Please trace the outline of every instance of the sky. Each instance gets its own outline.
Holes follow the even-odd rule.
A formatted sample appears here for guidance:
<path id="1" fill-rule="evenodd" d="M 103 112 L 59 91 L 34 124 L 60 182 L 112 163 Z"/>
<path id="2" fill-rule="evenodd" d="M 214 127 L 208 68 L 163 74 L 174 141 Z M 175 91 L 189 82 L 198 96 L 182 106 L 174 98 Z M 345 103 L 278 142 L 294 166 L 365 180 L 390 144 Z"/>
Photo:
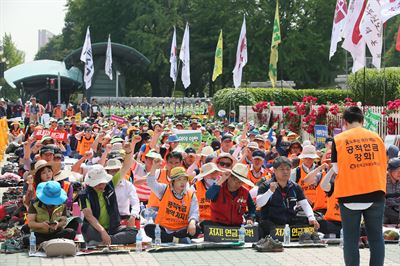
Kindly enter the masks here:
<path id="1" fill-rule="evenodd" d="M 60 34 L 64 25 L 64 20 L 67 9 L 65 6 L 67 0 L 0 0 L 0 36 L 4 36 L 5 33 L 10 34 L 17 48 L 25 53 L 25 62 L 33 61 L 34 57 L 38 50 L 38 29 L 45 29 L 56 35 Z"/>

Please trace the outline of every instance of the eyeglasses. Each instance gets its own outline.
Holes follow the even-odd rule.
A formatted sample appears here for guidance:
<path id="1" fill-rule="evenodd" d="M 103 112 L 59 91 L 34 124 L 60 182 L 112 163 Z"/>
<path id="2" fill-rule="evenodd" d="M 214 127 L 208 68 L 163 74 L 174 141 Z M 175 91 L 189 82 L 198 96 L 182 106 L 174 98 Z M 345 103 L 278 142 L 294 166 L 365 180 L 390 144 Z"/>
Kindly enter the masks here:
<path id="1" fill-rule="evenodd" d="M 220 161 L 219 163 L 218 161 L 218 165 L 220 165 L 222 167 L 231 167 L 232 165 L 232 163 L 224 162 Z"/>

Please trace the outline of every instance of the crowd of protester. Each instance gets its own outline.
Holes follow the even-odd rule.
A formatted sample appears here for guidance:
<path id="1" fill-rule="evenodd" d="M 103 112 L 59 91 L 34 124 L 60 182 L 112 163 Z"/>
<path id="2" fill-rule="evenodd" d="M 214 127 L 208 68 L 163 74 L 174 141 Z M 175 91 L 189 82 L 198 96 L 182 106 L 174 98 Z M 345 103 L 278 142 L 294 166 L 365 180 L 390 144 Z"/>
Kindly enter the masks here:
<path id="1" fill-rule="evenodd" d="M 145 234 L 153 239 L 156 223 L 161 227 L 161 242 L 171 242 L 177 238 L 182 244 L 202 236 L 206 225 L 239 226 L 243 224 L 258 225 L 260 240 L 255 246 L 259 251 L 272 251 L 280 248 L 282 244 L 270 237 L 271 230 L 277 226 L 310 225 L 316 232 L 302 237 L 319 244 L 321 232 L 327 237 L 340 237 L 342 227 L 341 204 L 347 197 L 343 191 L 343 185 L 336 185 L 335 180 L 342 168 L 337 169 L 344 157 L 340 139 L 328 137 L 323 147 L 317 148 L 311 140 L 302 140 L 298 134 L 281 128 L 276 124 L 256 126 L 250 123 L 239 123 L 216 119 L 211 102 L 207 111 L 208 117 L 202 120 L 185 117 L 178 118 L 165 116 L 128 116 L 124 123 L 118 123 L 103 115 L 102 107 L 94 99 L 89 103 L 85 98 L 80 105 L 54 106 L 49 102 L 44 106 L 32 98 L 24 107 L 20 101 L 13 105 L 13 115 L 23 119 L 9 124 L 9 141 L 23 145 L 18 161 L 24 181 L 23 201 L 27 214 L 23 229 L 27 242 L 30 230 L 37 233 L 37 242 L 60 237 L 74 239 L 80 221 L 85 242 L 91 245 L 130 244 L 135 242 L 138 221 L 143 213 L 148 213 L 155 218 L 144 226 Z M 400 168 L 399 147 L 392 145 L 386 148 L 384 162 L 386 187 L 377 189 L 385 199 L 383 220 L 387 224 L 399 225 L 400 189 Z M 177 134 L 181 129 L 200 130 L 203 138 L 199 143 L 181 143 Z M 49 136 L 38 137 L 34 133 L 42 128 L 66 133 L 66 139 L 58 140 Z M 367 240 L 362 225 L 359 232 L 353 232 L 359 245 L 373 245 L 377 238 Z M 356 107 L 352 107 L 347 111 L 347 124 L 352 125 L 355 116 L 363 120 Z M 84 220 L 71 219 L 74 203 L 78 201 Z M 48 113 L 51 117 L 49 124 L 41 124 L 41 115 Z M 0 115 L 9 113 L 4 101 L 0 101 Z M 79 122 L 75 116 L 78 111 L 82 115 Z M 376 146 L 359 146 L 365 150 Z M 375 201 L 382 200 L 379 194 Z"/>

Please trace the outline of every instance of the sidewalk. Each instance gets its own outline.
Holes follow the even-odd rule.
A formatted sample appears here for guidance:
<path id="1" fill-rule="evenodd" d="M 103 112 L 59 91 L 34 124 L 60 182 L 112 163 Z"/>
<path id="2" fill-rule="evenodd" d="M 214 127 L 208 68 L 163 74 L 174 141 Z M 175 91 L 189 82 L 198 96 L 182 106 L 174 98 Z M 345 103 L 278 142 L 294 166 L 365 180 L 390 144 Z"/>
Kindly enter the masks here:
<path id="1" fill-rule="evenodd" d="M 134 252 L 124 255 L 84 256 L 69 258 L 44 259 L 38 258 L 29 258 L 24 253 L 5 255 L 0 253 L 0 265 L 9 266 L 110 266 L 152 265 L 189 265 L 193 266 L 198 265 L 266 265 L 343 265 L 343 256 L 341 248 L 337 246 L 332 246 L 327 248 L 312 248 L 296 249 L 298 248 L 287 249 L 282 253 L 258 253 L 251 249 L 227 250 L 206 250 L 158 253 L 143 253 L 138 255 Z M 385 266 L 396 266 L 400 265 L 400 249 L 399 245 L 389 244 L 386 248 Z M 360 249 L 361 265 L 369 265 L 369 249 Z"/>

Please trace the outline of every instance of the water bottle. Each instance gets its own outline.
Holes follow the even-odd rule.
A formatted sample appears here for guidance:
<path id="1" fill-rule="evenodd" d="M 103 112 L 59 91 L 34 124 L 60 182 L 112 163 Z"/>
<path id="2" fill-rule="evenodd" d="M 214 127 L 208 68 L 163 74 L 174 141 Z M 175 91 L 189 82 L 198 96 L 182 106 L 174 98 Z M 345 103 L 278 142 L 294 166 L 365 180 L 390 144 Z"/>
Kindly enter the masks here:
<path id="1" fill-rule="evenodd" d="M 30 243 L 30 247 L 29 252 L 30 255 L 33 254 L 37 253 L 36 252 L 36 238 L 34 232 L 31 232 L 29 239 Z"/>
<path id="2" fill-rule="evenodd" d="M 244 224 L 242 224 L 239 230 L 239 243 L 245 243 L 245 229 Z"/>
<path id="3" fill-rule="evenodd" d="M 285 245 L 289 245 L 291 240 L 291 232 L 290 228 L 288 224 L 286 224 L 284 230 L 284 243 Z"/>
<path id="4" fill-rule="evenodd" d="M 160 247 L 161 245 L 161 230 L 159 224 L 156 224 L 155 231 L 155 239 L 154 243 L 155 247 Z"/>
<path id="5" fill-rule="evenodd" d="M 140 254 L 142 251 L 142 237 L 141 230 L 139 230 L 136 236 L 136 250 L 135 250 L 137 254 Z"/>
<path id="6" fill-rule="evenodd" d="M 340 231 L 340 247 L 344 248 L 343 247 L 344 243 L 343 236 L 343 227 Z"/>

